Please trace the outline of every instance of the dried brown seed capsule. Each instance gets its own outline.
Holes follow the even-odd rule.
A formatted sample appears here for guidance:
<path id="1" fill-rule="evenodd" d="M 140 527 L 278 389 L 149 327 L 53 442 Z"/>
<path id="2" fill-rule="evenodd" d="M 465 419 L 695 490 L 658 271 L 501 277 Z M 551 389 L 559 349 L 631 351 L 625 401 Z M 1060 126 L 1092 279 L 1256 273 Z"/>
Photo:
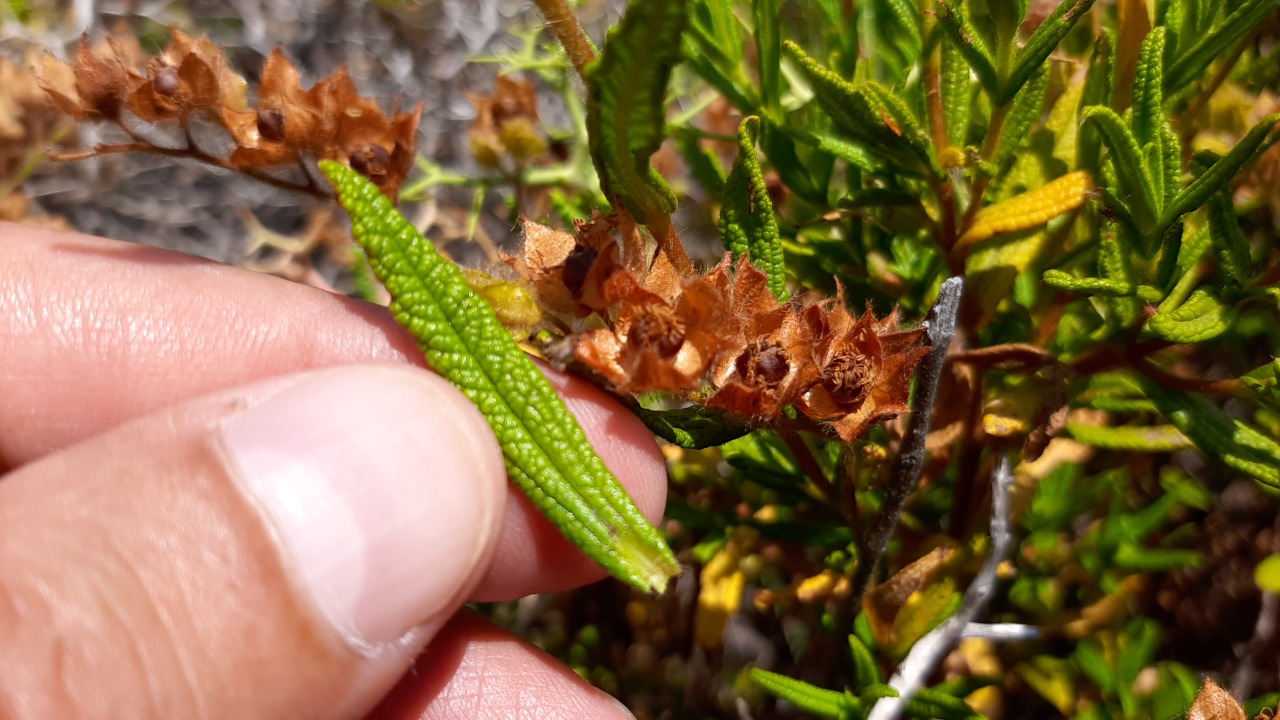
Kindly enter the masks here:
<path id="1" fill-rule="evenodd" d="M 639 317 L 632 324 L 628 334 L 628 341 L 654 349 L 659 356 L 666 358 L 676 356 L 685 341 L 685 332 L 682 325 L 670 309 L 654 309 L 652 314 Z"/>
<path id="2" fill-rule="evenodd" d="M 861 354 L 852 353 L 838 355 L 826 369 L 822 383 L 828 391 L 833 399 L 842 404 L 851 406 L 861 403 L 866 397 L 874 372 L 870 358 Z"/>
<path id="3" fill-rule="evenodd" d="M 762 340 L 758 340 L 739 355 L 735 361 L 735 368 L 739 377 L 746 382 L 762 384 L 766 386 L 776 386 L 787 376 L 790 366 L 784 350 L 777 345 Z"/>

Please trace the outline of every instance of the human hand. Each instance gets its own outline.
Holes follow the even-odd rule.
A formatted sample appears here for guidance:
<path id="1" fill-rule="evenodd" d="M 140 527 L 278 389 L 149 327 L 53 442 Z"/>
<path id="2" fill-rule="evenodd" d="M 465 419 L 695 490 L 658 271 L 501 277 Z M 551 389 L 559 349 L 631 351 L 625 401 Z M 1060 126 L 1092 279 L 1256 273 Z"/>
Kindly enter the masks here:
<path id="1" fill-rule="evenodd" d="M 424 370 L 412 340 L 379 308 L 284 281 L 159 250 L 0 223 L 0 473 L 0 554 L 0 717 L 474 718 L 493 717 L 627 717 L 624 709 L 547 656 L 460 605 L 573 587 L 604 575 L 507 485 L 497 443 L 479 413 L 449 384 Z M 647 430 L 621 407 L 583 382 L 548 372 L 598 451 L 651 519 L 660 515 L 666 490 L 662 460 Z"/>

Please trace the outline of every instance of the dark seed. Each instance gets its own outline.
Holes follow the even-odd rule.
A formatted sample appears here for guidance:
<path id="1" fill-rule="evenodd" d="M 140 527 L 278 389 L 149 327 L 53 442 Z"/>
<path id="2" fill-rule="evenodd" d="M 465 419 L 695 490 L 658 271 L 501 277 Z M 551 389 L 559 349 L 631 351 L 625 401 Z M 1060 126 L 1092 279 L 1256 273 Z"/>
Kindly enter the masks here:
<path id="1" fill-rule="evenodd" d="M 565 286 L 576 296 L 581 290 L 593 265 L 598 257 L 598 252 L 594 249 L 577 243 L 574 249 L 566 258 L 562 271 L 562 280 Z"/>
<path id="2" fill-rule="evenodd" d="M 367 177 L 379 177 L 387 174 L 390 159 L 387 151 L 379 145 L 366 145 L 352 152 L 349 157 L 350 166 L 358 172 Z"/>
<path id="3" fill-rule="evenodd" d="M 257 130 L 262 138 L 269 141 L 280 141 L 284 139 L 285 133 L 285 118 L 283 110 L 274 108 L 259 109 L 257 116 Z"/>
<path id="4" fill-rule="evenodd" d="M 152 79 L 152 84 L 154 89 L 158 94 L 170 97 L 176 94 L 181 87 L 181 83 L 177 73 L 173 68 L 163 67 L 158 70 Z"/>

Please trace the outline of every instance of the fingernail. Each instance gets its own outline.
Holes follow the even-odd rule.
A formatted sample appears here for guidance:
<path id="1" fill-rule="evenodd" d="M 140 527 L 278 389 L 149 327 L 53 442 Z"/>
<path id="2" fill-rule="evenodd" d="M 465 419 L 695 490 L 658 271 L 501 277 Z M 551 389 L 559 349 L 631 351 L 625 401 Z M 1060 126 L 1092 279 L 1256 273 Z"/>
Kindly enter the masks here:
<path id="1" fill-rule="evenodd" d="M 230 418 L 221 430 L 231 472 L 264 515 L 286 561 L 321 612 L 353 646 L 366 651 L 449 615 L 481 571 L 505 496 L 501 452 L 477 410 L 443 380 L 424 371 L 384 367 L 353 367 L 321 372 Z"/>

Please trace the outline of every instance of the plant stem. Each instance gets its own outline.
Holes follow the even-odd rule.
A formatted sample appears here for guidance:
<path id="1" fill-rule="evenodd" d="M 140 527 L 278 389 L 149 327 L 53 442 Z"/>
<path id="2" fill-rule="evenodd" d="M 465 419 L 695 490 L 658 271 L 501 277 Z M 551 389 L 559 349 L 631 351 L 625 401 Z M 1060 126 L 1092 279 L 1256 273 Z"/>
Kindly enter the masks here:
<path id="1" fill-rule="evenodd" d="M 870 581 L 879 565 L 908 497 L 915 489 L 923 470 L 932 413 L 949 346 L 955 333 L 964 284 L 963 277 L 953 277 L 943 283 L 936 304 L 926 320 L 928 336 L 932 349 L 920 366 L 909 429 L 891 469 L 889 482 L 880 511 L 871 523 L 854 577 L 852 599 L 854 606 L 859 606 Z"/>
<path id="2" fill-rule="evenodd" d="M 941 662 L 963 635 L 966 628 L 986 607 L 995 595 L 997 569 L 1013 550 L 1014 538 L 1010 513 L 1010 492 L 1013 482 L 1010 455 L 1003 454 L 991 477 L 992 509 L 990 527 L 991 549 L 978 574 L 966 591 L 960 610 L 915 644 L 889 683 L 898 693 L 897 697 L 885 698 L 878 702 L 868 716 L 869 720 L 894 720 L 901 716 L 906 702 L 934 673 Z"/>
<path id="3" fill-rule="evenodd" d="M 590 38 L 586 35 L 573 11 L 569 8 L 567 0 L 533 0 L 564 49 L 579 76 L 586 82 L 584 71 L 587 66 L 596 59 L 596 49 Z"/>

